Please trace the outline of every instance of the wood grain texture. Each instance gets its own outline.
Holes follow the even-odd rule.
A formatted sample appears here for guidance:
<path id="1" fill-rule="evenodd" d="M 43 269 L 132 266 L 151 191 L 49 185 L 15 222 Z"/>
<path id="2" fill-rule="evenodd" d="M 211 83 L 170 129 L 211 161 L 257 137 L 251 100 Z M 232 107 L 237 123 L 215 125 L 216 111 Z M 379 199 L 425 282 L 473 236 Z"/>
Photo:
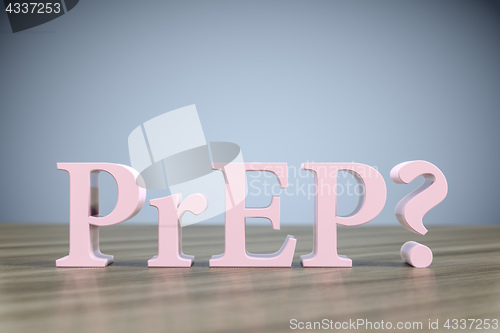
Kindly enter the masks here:
<path id="1" fill-rule="evenodd" d="M 0 225 L 0 332 L 264 332 L 290 331 L 290 319 L 295 318 L 300 321 L 319 321 L 326 318 L 336 321 L 346 321 L 361 318 L 374 321 L 422 321 L 425 332 L 429 319 L 466 318 L 500 318 L 500 227 L 430 227 L 427 236 L 414 235 L 401 227 L 354 227 L 339 229 L 339 252 L 353 259 L 353 269 L 306 268 L 300 266 L 299 256 L 312 250 L 312 227 L 282 227 L 282 231 L 274 231 L 269 227 L 247 227 L 247 247 L 249 252 L 262 253 L 278 251 L 287 234 L 295 235 L 298 239 L 293 268 L 208 268 L 208 260 L 211 255 L 223 253 L 224 228 L 219 226 L 192 226 L 184 228 L 184 252 L 196 256 L 194 267 L 173 269 L 147 268 L 147 260 L 157 253 L 157 229 L 151 226 L 117 226 L 101 228 L 101 251 L 115 256 L 115 263 L 104 269 L 55 268 L 55 260 L 68 254 L 68 226 Z M 404 264 L 399 256 L 400 245 L 409 240 L 417 240 L 433 249 L 434 261 L 429 269 L 415 269 Z"/>

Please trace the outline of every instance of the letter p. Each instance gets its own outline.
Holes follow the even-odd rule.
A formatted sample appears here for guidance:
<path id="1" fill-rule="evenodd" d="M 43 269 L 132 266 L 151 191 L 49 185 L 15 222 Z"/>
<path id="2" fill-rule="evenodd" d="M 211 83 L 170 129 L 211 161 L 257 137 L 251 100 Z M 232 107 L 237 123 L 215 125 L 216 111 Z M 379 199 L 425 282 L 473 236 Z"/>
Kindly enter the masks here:
<path id="1" fill-rule="evenodd" d="M 113 262 L 113 256 L 102 254 L 99 249 L 99 227 L 113 225 L 127 220 L 136 215 L 141 209 L 144 203 L 147 191 L 136 183 L 139 173 L 129 166 L 109 163 L 57 163 L 57 169 L 68 171 L 70 178 L 70 248 L 69 255 L 59 259 L 55 262 L 57 267 L 104 267 Z M 98 187 L 98 174 L 102 171 L 107 172 L 115 179 L 118 191 L 118 197 L 116 205 L 111 213 L 102 217 L 98 216 L 99 212 Z"/>

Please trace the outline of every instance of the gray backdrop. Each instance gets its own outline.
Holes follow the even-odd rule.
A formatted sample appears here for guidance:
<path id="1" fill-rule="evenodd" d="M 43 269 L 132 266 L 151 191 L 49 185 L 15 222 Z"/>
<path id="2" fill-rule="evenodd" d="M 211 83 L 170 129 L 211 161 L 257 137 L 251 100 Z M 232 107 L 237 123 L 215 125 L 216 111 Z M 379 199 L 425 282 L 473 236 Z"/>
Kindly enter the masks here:
<path id="1" fill-rule="evenodd" d="M 393 213 L 397 202 L 418 184 L 396 185 L 389 179 L 389 171 L 394 165 L 407 160 L 424 159 L 436 164 L 448 178 L 449 192 L 446 200 L 426 215 L 425 224 L 491 224 L 500 222 L 496 215 L 500 180 L 492 173 L 499 164 L 500 58 L 500 7 L 497 2 L 475 0 L 378 1 L 81 1 L 72 11 L 55 20 L 32 29 L 12 34 L 5 13 L 0 14 L 1 136 L 2 175 L 1 222 L 68 222 L 68 175 L 56 169 L 56 162 L 109 162 L 129 164 L 127 138 L 131 130 L 152 117 L 189 104 L 196 104 L 208 141 L 230 141 L 240 145 L 246 161 L 286 162 L 297 169 L 301 162 L 361 162 L 377 167 L 387 181 L 388 197 L 384 210 L 371 224 L 398 225 Z M 313 223 L 313 201 L 301 194 L 282 198 L 282 223 Z M 110 211 L 116 199 L 116 190 L 109 176 L 103 175 L 102 200 L 103 212 Z M 132 221 L 156 223 L 156 209 L 147 205 Z M 349 198 L 341 198 L 339 211 L 348 212 L 353 205 Z M 250 197 L 250 204 L 261 205 L 269 202 L 269 196 Z M 165 194 L 150 190 L 148 199 Z M 312 178 L 298 180 L 308 185 Z M 290 184 L 297 181 L 291 173 Z"/>

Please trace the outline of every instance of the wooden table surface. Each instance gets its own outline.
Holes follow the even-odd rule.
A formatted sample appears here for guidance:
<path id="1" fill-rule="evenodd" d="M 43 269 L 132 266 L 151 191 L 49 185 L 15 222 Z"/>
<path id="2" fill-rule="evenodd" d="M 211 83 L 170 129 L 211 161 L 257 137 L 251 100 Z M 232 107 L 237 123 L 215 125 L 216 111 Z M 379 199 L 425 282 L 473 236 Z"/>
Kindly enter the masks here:
<path id="1" fill-rule="evenodd" d="M 290 319 L 306 323 L 325 319 L 340 322 L 362 319 L 374 322 L 423 322 L 423 329 L 397 330 L 392 331 L 428 331 L 428 321 L 439 319 L 440 331 L 456 331 L 443 328 L 446 319 L 500 319 L 500 227 L 431 227 L 425 236 L 415 235 L 401 227 L 374 227 L 364 226 L 339 229 L 339 252 L 353 259 L 353 268 L 302 268 L 298 256 L 312 252 L 312 227 L 282 226 L 282 230 L 276 231 L 268 227 L 247 227 L 247 250 L 254 253 L 276 252 L 288 233 L 298 238 L 293 268 L 208 268 L 210 255 L 222 253 L 224 229 L 220 226 L 190 226 L 183 229 L 184 253 L 197 256 L 193 268 L 147 268 L 147 260 L 157 253 L 157 229 L 153 226 L 115 226 L 101 228 L 101 251 L 115 256 L 115 263 L 105 268 L 55 268 L 55 260 L 68 254 L 68 226 L 2 224 L 0 228 L 0 332 L 265 332 L 290 331 Z M 404 264 L 399 257 L 399 248 L 407 240 L 415 240 L 428 245 L 434 252 L 434 261 L 430 268 L 416 269 Z"/>

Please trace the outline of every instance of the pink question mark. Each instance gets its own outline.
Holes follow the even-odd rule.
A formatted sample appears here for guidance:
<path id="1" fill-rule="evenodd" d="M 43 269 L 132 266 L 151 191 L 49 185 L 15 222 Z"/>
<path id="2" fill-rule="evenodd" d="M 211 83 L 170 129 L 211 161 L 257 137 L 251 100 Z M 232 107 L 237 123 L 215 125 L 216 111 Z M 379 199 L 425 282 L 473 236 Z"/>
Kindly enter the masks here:
<path id="1" fill-rule="evenodd" d="M 420 176 L 424 176 L 424 180 L 423 184 L 403 198 L 397 205 L 395 211 L 398 221 L 408 230 L 421 235 L 425 235 L 428 231 L 423 224 L 422 220 L 425 214 L 438 204 L 443 201 L 447 194 L 448 188 L 446 178 L 439 168 L 426 161 L 418 160 L 400 163 L 391 170 L 390 175 L 393 181 L 400 184 L 409 184 L 416 178 Z M 431 249 L 424 245 L 413 241 L 404 243 L 401 249 L 401 256 L 404 261 L 415 267 L 427 267 L 432 263 L 433 257 Z"/>

